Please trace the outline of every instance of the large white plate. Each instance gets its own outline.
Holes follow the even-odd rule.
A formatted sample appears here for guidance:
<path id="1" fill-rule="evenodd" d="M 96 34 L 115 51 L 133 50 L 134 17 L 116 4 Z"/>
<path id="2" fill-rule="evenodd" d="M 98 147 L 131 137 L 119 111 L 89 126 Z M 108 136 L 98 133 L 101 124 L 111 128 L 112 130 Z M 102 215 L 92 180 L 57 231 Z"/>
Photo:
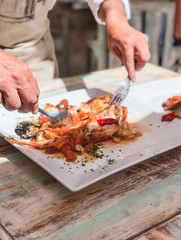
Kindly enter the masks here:
<path id="1" fill-rule="evenodd" d="M 73 163 L 68 163 L 63 159 L 50 158 L 41 151 L 27 148 L 14 144 L 13 145 L 18 149 L 43 168 L 65 186 L 72 191 L 77 191 L 108 176 L 138 163 L 155 155 L 180 145 L 181 141 L 180 127 L 181 121 L 180 119 L 175 119 L 171 122 L 161 122 L 161 117 L 163 114 L 163 110 L 161 106 L 162 102 L 168 97 L 177 94 L 181 94 L 181 78 L 173 78 L 175 79 L 164 80 L 153 83 L 145 84 L 138 86 L 132 87 L 128 96 L 124 103 L 129 112 L 128 116 L 128 120 L 132 122 L 136 122 L 138 128 L 142 133 L 143 135 L 133 142 L 116 144 L 106 143 L 102 149 L 99 150 L 103 152 L 104 157 L 90 163 L 82 164 L 81 156 L 77 159 L 81 162 L 77 164 Z M 62 98 L 67 98 L 71 104 L 76 105 L 91 98 L 107 94 L 107 93 L 99 89 L 84 89 L 82 90 L 74 91 L 45 99 L 39 103 L 43 106 L 47 102 L 55 104 L 59 102 Z M 13 112 L 9 112 L 4 109 L 0 109 L 0 133 L 4 136 L 10 136 L 18 138 L 14 131 L 18 119 L 32 119 L 32 114 L 19 114 L 17 111 Z"/>

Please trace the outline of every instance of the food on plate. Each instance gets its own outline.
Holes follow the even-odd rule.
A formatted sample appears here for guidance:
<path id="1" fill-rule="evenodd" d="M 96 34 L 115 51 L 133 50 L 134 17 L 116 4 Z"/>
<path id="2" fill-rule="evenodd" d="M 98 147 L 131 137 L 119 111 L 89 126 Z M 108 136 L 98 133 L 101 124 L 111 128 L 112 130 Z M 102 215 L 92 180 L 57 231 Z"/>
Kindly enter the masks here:
<path id="1" fill-rule="evenodd" d="M 168 113 L 162 116 L 162 121 L 172 121 L 175 117 L 180 118 L 181 118 L 181 95 L 175 95 L 175 96 L 168 98 L 165 102 L 164 101 L 162 105 L 165 111 L 169 112 Z"/>
<path id="2" fill-rule="evenodd" d="M 124 139 L 131 139 L 141 135 L 136 129 L 136 128 L 126 121 L 128 111 L 126 107 L 118 105 L 113 105 L 109 106 L 109 102 L 112 96 L 100 96 L 102 97 L 91 99 L 86 102 L 82 102 L 79 107 L 75 106 L 69 104 L 67 99 L 60 100 L 60 103 L 55 106 L 51 104 L 47 103 L 44 109 L 52 113 L 66 108 L 72 115 L 72 124 L 67 124 L 64 122 L 60 122 L 52 124 L 50 118 L 42 114 L 37 120 L 29 121 L 25 121 L 18 124 L 15 131 L 19 135 L 26 140 L 11 140 L 12 142 L 38 149 L 45 149 L 47 154 L 53 154 L 59 152 L 63 153 L 67 161 L 70 162 L 77 160 L 77 155 L 85 153 L 91 153 L 95 148 L 97 142 L 101 142 L 110 139 L 114 142 L 117 143 Z"/>

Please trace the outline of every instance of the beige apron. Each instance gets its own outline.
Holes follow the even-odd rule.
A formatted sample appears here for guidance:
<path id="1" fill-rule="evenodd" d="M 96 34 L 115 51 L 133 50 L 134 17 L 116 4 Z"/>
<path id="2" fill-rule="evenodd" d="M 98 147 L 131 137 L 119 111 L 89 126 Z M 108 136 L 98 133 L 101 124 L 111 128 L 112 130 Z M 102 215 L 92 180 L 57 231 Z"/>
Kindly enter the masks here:
<path id="1" fill-rule="evenodd" d="M 51 8 L 55 0 L 0 0 L 0 48 L 8 52 L 23 61 L 26 62 L 32 71 L 34 76 L 38 82 L 44 81 L 52 79 L 58 75 L 58 69 L 55 54 L 53 41 L 50 33 L 49 22 L 47 16 L 48 12 Z"/>

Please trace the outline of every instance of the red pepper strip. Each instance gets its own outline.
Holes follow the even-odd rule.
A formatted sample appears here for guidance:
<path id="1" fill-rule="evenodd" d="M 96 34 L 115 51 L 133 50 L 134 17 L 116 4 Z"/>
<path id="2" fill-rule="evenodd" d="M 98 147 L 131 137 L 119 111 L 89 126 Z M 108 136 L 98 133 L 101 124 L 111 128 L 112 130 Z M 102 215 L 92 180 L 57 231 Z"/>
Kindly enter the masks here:
<path id="1" fill-rule="evenodd" d="M 112 118 L 107 118 L 103 119 L 97 119 L 98 124 L 101 126 L 110 125 L 114 124 L 118 125 L 118 121 L 116 119 Z"/>
<path id="2" fill-rule="evenodd" d="M 96 99 L 97 98 L 92 98 L 86 102 L 88 104 Z"/>
<path id="3" fill-rule="evenodd" d="M 162 116 L 162 121 L 172 121 L 175 117 L 174 112 L 172 112 L 168 114 Z"/>

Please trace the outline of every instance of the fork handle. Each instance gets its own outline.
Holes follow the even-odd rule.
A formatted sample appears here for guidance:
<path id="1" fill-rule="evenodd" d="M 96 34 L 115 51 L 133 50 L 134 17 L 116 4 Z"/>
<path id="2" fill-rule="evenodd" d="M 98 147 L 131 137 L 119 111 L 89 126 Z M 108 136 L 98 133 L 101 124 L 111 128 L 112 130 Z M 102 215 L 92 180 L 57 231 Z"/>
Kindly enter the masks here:
<path id="1" fill-rule="evenodd" d="M 39 107 L 39 112 L 49 117 L 50 117 L 49 113 L 46 111 L 40 108 Z"/>

